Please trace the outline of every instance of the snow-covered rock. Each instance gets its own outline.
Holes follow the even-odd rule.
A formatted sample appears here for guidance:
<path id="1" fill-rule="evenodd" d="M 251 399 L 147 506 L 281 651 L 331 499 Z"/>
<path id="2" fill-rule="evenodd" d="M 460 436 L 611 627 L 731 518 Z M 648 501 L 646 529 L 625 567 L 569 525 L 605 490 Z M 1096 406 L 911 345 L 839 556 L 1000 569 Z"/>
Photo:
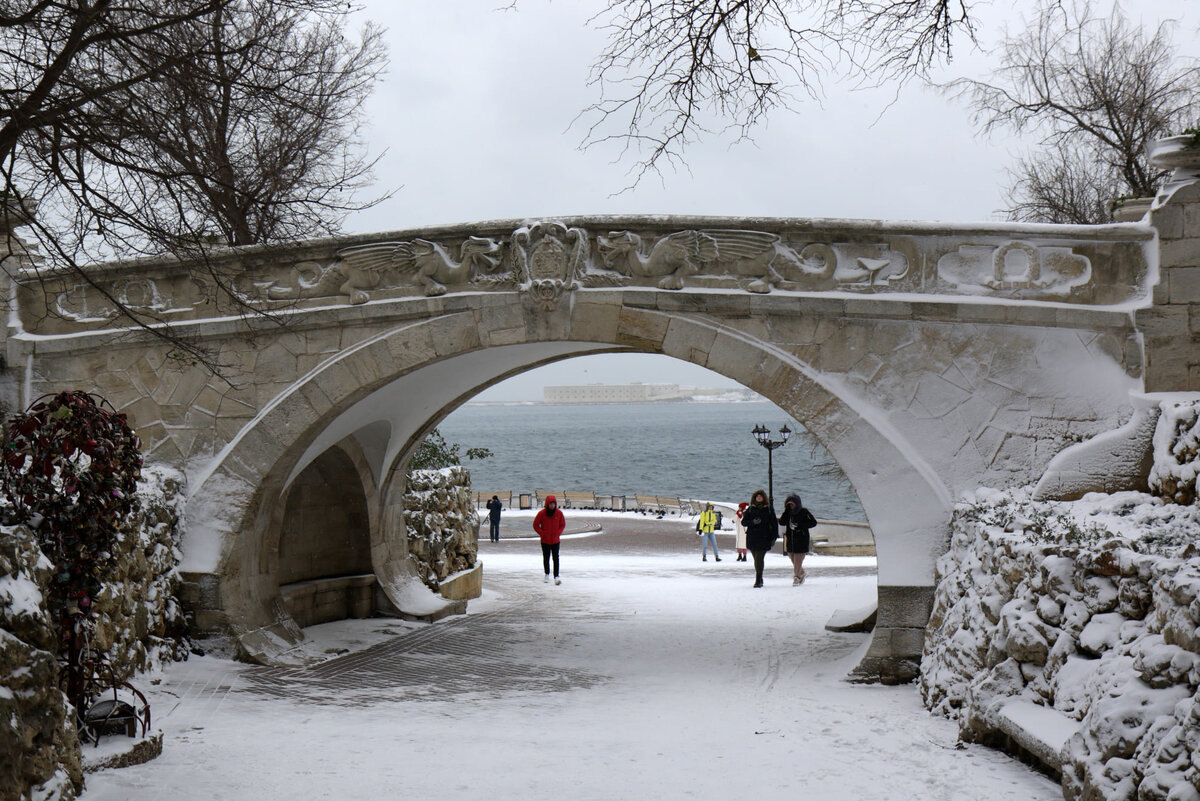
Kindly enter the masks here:
<path id="1" fill-rule="evenodd" d="M 1195 503 L 1197 499 L 1196 484 L 1197 474 L 1200 470 L 1200 401 L 1192 400 L 1162 401 L 1160 416 L 1154 432 L 1154 460 L 1149 479 L 1150 489 L 1154 494 L 1181 504 Z"/>
<path id="2" fill-rule="evenodd" d="M 32 531 L 23 526 L 0 528 L 0 788 L 4 788 L 0 797 L 16 799 L 40 785 L 44 785 L 41 796 L 47 799 L 73 799 L 82 781 L 79 744 L 64 693 L 59 688 L 55 654 L 57 637 L 41 591 L 53 578 L 53 567 L 39 549 Z"/>
<path id="3" fill-rule="evenodd" d="M 457 466 L 434 470 L 416 470 L 410 475 L 405 495 L 405 520 L 409 541 L 409 553 L 418 574 L 427 586 L 436 592 L 441 582 L 451 575 L 473 567 L 477 559 L 479 518 L 472 502 L 469 472 L 464 467 Z"/>
<path id="4" fill-rule="evenodd" d="M 123 528 L 118 541 L 118 557 L 113 576 L 96 598 L 97 622 L 94 642 L 105 653 L 116 674 L 122 679 L 165 662 L 187 658 L 186 621 L 177 596 L 180 580 L 176 567 L 180 558 L 179 544 L 181 535 L 180 512 L 183 502 L 182 475 L 161 465 L 143 468 L 138 490 L 141 501 L 140 507 Z"/>
<path id="5" fill-rule="evenodd" d="M 928 708 L 958 720 L 963 739 L 994 743 L 1011 723 L 1005 717 L 1016 703 L 1033 703 L 1079 726 L 1060 751 L 1064 798 L 1095 800 L 1200 799 L 1200 761 L 1196 756 L 1200 732 L 1200 507 L 1178 505 L 1145 493 L 1090 494 L 1075 502 L 1037 502 L 1026 489 L 1003 492 L 981 490 L 955 507 L 950 548 L 937 564 L 938 586 L 923 657 L 920 690 Z"/>

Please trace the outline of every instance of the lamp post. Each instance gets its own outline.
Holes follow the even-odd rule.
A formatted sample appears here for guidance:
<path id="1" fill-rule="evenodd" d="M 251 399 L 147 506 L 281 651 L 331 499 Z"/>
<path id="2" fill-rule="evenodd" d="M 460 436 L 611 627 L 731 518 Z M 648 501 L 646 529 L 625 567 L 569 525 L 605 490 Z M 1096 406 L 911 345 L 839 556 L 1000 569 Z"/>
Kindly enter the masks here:
<path id="1" fill-rule="evenodd" d="M 768 501 L 770 508 L 774 511 L 773 498 L 773 469 L 772 454 L 774 450 L 786 444 L 792 433 L 786 424 L 779 431 L 781 439 L 773 441 L 770 437 L 771 431 L 766 427 L 760 424 L 751 431 L 757 442 L 767 450 L 768 454 Z"/>

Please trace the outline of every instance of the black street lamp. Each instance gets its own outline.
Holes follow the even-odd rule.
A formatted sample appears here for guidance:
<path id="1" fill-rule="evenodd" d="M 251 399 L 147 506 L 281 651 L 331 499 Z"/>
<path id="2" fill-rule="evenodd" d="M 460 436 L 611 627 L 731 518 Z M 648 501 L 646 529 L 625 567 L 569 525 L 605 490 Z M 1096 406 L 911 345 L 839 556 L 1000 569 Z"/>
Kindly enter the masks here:
<path id="1" fill-rule="evenodd" d="M 770 437 L 771 430 L 760 424 L 751 431 L 755 438 L 768 452 L 768 501 L 770 508 L 774 511 L 773 496 L 773 471 L 772 454 L 774 450 L 786 444 L 792 433 L 786 424 L 778 431 L 782 439 L 773 441 Z"/>

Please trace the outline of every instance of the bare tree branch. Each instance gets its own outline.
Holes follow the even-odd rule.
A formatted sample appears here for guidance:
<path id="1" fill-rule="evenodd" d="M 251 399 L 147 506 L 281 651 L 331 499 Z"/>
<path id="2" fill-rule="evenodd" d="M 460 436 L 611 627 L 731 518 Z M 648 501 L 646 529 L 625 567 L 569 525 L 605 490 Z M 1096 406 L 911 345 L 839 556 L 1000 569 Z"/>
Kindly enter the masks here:
<path id="1" fill-rule="evenodd" d="M 610 0 L 591 21 L 609 34 L 607 45 L 593 66 L 591 82 L 600 92 L 600 99 L 580 113 L 586 127 L 583 146 L 619 142 L 623 154 L 636 153 L 633 183 L 665 164 L 680 166 L 686 148 L 717 125 L 743 140 L 775 109 L 796 107 L 803 96 L 815 101 L 820 95 L 822 74 L 839 63 L 870 81 L 903 80 L 923 73 L 931 64 L 948 57 L 957 32 L 974 37 L 969 0 Z"/>
<path id="2" fill-rule="evenodd" d="M 1113 200 L 1122 194 L 1122 180 L 1115 170 L 1105 167 L 1103 160 L 1092 148 L 1076 149 L 1064 144 L 1051 146 L 1019 159 L 1016 166 L 1009 171 L 1009 187 L 1005 195 L 1010 206 L 1005 210 L 1011 220 L 1068 224 L 1096 224 L 1110 221 Z"/>
<path id="3" fill-rule="evenodd" d="M 0 228 L 29 225 L 41 258 L 32 271 L 58 277 L 66 271 L 107 298 L 128 322 L 172 341 L 190 357 L 219 369 L 195 344 L 181 341 L 148 310 L 128 308 L 88 277 L 85 264 L 114 256 L 170 255 L 248 314 L 258 314 L 233 287 L 234 275 L 209 256 L 213 240 L 241 246 L 334 233 L 347 212 L 371 205 L 354 201 L 354 194 L 369 182 L 374 161 L 365 157 L 359 130 L 362 106 L 386 62 L 380 30 L 367 25 L 357 42 L 346 36 L 344 20 L 353 7 L 339 0 L 62 0 L 32 4 L 0 0 L 0 157 L 4 199 Z M 11 217 L 20 197 L 35 197 L 40 213 L 31 221 Z"/>
<path id="4" fill-rule="evenodd" d="M 1090 2 L 1044 2 L 1032 26 L 1005 39 L 999 51 L 1000 64 L 991 81 L 959 80 L 944 88 L 968 102 L 983 133 L 1005 130 L 1038 134 L 1048 153 L 1024 157 L 1012 175 L 1010 213 L 1019 219 L 1071 222 L 1100 222 L 1108 220 L 1108 201 L 1117 195 L 1152 196 L 1165 174 L 1151 167 L 1145 153 L 1148 142 L 1194 123 L 1200 113 L 1200 65 L 1177 55 L 1168 22 L 1149 32 L 1131 24 L 1115 5 L 1107 18 L 1094 15 Z M 1097 205 L 1091 194 L 1100 190 L 1114 193 Z"/>

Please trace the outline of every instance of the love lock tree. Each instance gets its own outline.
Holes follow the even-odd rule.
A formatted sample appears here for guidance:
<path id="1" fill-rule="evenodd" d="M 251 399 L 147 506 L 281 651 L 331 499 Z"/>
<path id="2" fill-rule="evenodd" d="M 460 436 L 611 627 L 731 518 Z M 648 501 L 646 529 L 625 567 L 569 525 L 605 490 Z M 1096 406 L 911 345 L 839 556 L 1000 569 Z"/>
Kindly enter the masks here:
<path id="1" fill-rule="evenodd" d="M 47 591 L 47 606 L 60 632 L 58 660 L 65 668 L 67 698 L 75 707 L 77 724 L 82 721 L 91 699 L 88 678 L 92 671 L 88 647 L 95 625 L 94 600 L 113 567 L 116 541 L 123 521 L 138 508 L 136 487 L 142 465 L 139 440 L 122 415 L 99 396 L 79 391 L 44 396 L 8 421 L 0 438 L 0 488 L 10 505 L 11 523 L 24 523 L 34 531 L 41 550 L 54 566 L 56 575 Z"/>

